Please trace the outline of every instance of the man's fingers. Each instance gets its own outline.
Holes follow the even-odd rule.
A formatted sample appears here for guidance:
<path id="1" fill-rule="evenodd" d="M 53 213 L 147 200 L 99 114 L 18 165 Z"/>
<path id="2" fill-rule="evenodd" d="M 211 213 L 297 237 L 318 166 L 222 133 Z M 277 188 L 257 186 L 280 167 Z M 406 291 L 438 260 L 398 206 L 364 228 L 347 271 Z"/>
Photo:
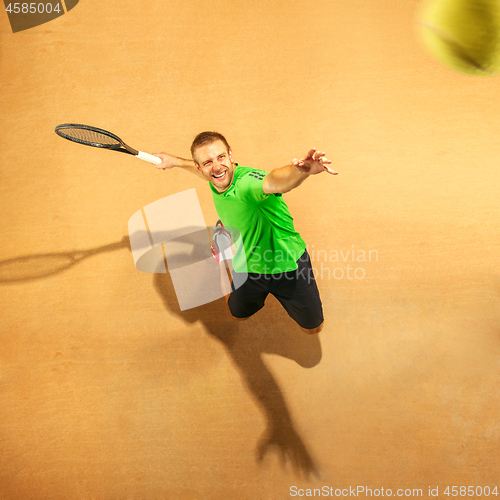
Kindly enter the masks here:
<path id="1" fill-rule="evenodd" d="M 301 167 L 311 162 L 319 162 L 329 174 L 336 175 L 337 173 L 325 165 L 330 164 L 333 162 L 326 157 L 326 153 L 322 151 L 318 151 L 316 148 L 312 148 L 303 159 L 299 160 L 295 158 L 292 160 L 292 164 L 297 167 Z"/>
<path id="2" fill-rule="evenodd" d="M 314 156 L 314 159 L 317 160 L 318 160 L 326 156 L 326 153 L 321 151 L 317 151 Z"/>
<path id="3" fill-rule="evenodd" d="M 307 154 L 305 159 L 311 158 L 314 159 L 314 155 L 316 152 L 317 151 L 316 148 L 312 148 Z"/>
<path id="4" fill-rule="evenodd" d="M 155 168 L 165 170 L 166 168 L 167 167 L 163 165 L 164 158 L 161 155 L 164 153 L 153 153 L 153 156 L 155 156 L 159 158 L 162 162 L 163 163 L 158 164 L 154 164 L 154 166 Z"/>

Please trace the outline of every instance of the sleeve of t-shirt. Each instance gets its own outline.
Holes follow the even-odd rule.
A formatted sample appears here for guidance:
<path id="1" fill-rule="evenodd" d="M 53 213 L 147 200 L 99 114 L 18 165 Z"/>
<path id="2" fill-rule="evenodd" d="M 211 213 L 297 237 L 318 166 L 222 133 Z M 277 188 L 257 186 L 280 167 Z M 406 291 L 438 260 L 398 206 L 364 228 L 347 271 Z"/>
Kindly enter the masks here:
<path id="1" fill-rule="evenodd" d="M 260 202 L 266 199 L 270 195 L 263 192 L 263 182 L 268 173 L 262 170 L 257 169 L 253 169 L 245 174 L 239 181 L 239 189 L 241 198 L 251 201 Z"/>

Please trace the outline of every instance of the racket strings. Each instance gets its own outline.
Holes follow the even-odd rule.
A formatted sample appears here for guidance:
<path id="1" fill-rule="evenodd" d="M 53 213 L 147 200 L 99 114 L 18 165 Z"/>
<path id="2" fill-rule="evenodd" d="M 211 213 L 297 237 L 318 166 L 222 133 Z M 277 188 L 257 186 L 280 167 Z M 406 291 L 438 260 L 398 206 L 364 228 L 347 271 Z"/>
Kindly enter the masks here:
<path id="1" fill-rule="evenodd" d="M 119 146 L 120 142 L 113 138 L 101 133 L 91 130 L 84 129 L 78 128 L 66 128 L 62 129 L 59 129 L 59 131 L 70 138 L 87 143 L 104 145 L 107 146 Z"/>

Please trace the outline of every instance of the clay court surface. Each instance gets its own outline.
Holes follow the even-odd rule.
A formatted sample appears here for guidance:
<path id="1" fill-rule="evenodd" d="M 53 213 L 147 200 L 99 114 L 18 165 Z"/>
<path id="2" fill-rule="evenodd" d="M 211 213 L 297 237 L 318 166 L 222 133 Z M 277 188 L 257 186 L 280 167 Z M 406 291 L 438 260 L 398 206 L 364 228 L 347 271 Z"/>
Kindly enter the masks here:
<path id="1" fill-rule="evenodd" d="M 0 500 L 134 499 L 145 500 L 287 499 L 298 489 L 363 487 L 379 491 L 421 489 L 426 499 L 431 486 L 443 500 L 446 486 L 500 487 L 499 433 L 500 345 L 500 138 L 500 77 L 476 78 L 454 73 L 433 60 L 422 47 L 416 29 L 417 0 L 200 1 L 148 2 L 81 0 L 73 10 L 49 23 L 13 35 L 3 6 L 0 15 L 1 49 L 1 205 L 0 287 L 1 321 L 0 372 Z M 169 274 L 147 274 L 136 271 L 129 246 L 127 223 L 132 214 L 156 200 L 195 187 L 207 226 L 218 220 L 207 183 L 182 171 L 159 171 L 134 157 L 76 145 L 55 136 L 54 126 L 67 122 L 85 123 L 113 131 L 140 150 L 188 156 L 192 139 L 200 131 L 214 129 L 226 134 L 237 162 L 269 171 L 316 147 L 326 151 L 339 175 L 312 177 L 285 198 L 316 267 L 327 322 L 319 336 L 306 336 L 274 300 L 248 322 L 232 322 L 221 300 L 181 313 Z"/>

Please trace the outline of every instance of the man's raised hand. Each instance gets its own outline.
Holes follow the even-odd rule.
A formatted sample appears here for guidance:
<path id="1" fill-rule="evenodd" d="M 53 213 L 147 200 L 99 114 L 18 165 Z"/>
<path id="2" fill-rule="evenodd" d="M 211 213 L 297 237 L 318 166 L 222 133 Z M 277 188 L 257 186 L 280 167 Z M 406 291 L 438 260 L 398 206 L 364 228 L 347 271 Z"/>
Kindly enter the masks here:
<path id="1" fill-rule="evenodd" d="M 296 159 L 292 159 L 292 165 L 296 167 L 300 171 L 312 175 L 314 175 L 325 171 L 333 175 L 337 175 L 339 173 L 332 170 L 328 165 L 332 163 L 331 161 L 326 158 L 326 153 L 317 150 L 314 148 L 312 148 L 305 157 L 300 160 Z"/>

